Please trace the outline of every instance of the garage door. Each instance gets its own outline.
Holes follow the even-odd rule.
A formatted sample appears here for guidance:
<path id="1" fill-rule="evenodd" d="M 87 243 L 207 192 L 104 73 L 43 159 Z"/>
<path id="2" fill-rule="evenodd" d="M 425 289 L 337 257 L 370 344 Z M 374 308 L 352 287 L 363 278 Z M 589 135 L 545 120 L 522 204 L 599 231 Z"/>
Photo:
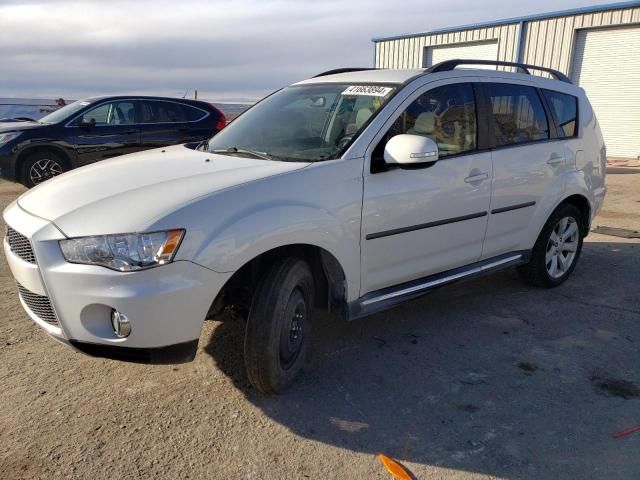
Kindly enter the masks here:
<path id="1" fill-rule="evenodd" d="M 578 31 L 577 36 L 572 75 L 572 80 L 585 89 L 595 111 L 607 145 L 607 153 L 610 157 L 633 158 L 640 156 L 640 64 L 638 60 L 640 49 L 640 26 L 623 28 L 612 28 Z"/>
<path id="2" fill-rule="evenodd" d="M 425 68 L 446 60 L 457 59 L 469 59 L 492 60 L 497 60 L 498 46 L 497 39 L 492 41 L 456 44 L 428 47 L 425 48 L 425 55 L 424 64 Z"/>

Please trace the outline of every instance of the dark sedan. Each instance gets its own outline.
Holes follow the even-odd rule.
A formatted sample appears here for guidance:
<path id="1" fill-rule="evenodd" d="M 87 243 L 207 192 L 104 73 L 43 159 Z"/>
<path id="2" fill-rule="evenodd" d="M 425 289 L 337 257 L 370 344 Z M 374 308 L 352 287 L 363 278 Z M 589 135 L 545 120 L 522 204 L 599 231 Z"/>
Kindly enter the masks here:
<path id="1" fill-rule="evenodd" d="M 16 121 L 0 122 L 0 176 L 31 187 L 67 170 L 109 158 L 142 150 L 176 144 L 200 141 L 210 138 L 225 126 L 226 120 L 223 114 L 213 106 L 201 101 L 157 97 L 119 96 L 92 98 L 72 103 L 36 121 Z"/>

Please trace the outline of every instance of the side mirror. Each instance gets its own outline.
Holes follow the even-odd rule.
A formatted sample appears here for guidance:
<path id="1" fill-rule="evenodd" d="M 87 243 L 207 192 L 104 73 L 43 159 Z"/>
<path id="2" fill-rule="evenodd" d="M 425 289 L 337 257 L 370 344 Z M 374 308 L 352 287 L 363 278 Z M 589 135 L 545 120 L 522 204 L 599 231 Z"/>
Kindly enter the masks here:
<path id="1" fill-rule="evenodd" d="M 386 164 L 409 168 L 414 167 L 427 166 L 435 163 L 438 159 L 438 145 L 430 138 L 418 135 L 404 134 L 393 136 L 387 143 L 384 150 L 384 160 Z"/>
<path id="2" fill-rule="evenodd" d="M 79 121 L 77 125 L 80 127 L 87 128 L 91 128 L 95 127 L 96 122 L 95 118 L 91 118 L 90 120 L 87 120 L 83 118 Z"/>

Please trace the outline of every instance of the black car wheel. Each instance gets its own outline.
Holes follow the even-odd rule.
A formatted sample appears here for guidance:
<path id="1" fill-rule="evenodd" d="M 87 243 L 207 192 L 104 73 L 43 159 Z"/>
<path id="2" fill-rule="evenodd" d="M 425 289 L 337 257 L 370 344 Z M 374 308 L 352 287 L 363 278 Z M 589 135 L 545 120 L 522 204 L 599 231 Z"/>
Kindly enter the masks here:
<path id="1" fill-rule="evenodd" d="M 304 260 L 296 258 L 286 258 L 275 263 L 262 278 L 255 292 L 247 322 L 245 337 L 245 364 L 249 380 L 253 387 L 264 393 L 274 393 L 281 392 L 291 384 L 302 368 L 306 355 L 310 336 L 311 318 L 314 302 L 314 281 L 310 268 Z"/>
<path id="2" fill-rule="evenodd" d="M 43 182 L 68 170 L 66 161 L 57 153 L 49 151 L 38 151 L 28 156 L 23 162 L 21 170 L 21 183 L 30 188 L 35 186 Z"/>

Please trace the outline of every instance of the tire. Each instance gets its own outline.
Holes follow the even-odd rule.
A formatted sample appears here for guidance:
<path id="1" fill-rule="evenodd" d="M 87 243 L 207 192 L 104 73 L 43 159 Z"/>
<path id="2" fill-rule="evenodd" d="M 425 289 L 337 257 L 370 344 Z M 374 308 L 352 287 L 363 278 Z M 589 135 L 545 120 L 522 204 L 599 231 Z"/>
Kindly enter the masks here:
<path id="1" fill-rule="evenodd" d="M 311 316 L 314 306 L 314 282 L 310 268 L 304 260 L 289 257 L 275 262 L 263 276 L 257 286 L 250 309 L 247 321 L 244 348 L 245 365 L 249 381 L 256 390 L 266 394 L 281 392 L 291 385 L 301 370 L 305 360 L 310 336 Z"/>
<path id="2" fill-rule="evenodd" d="M 586 222 L 578 208 L 570 204 L 565 204 L 558 207 L 548 219 L 539 236 L 534 246 L 529 263 L 518 268 L 518 272 L 523 280 L 534 286 L 548 288 L 559 286 L 571 275 L 579 259 L 583 243 L 584 233 L 586 229 Z"/>
<path id="3" fill-rule="evenodd" d="M 31 188 L 43 182 L 68 170 L 68 162 L 59 154 L 53 151 L 41 150 L 28 155 L 22 163 L 20 171 L 20 182 L 27 187 Z"/>

